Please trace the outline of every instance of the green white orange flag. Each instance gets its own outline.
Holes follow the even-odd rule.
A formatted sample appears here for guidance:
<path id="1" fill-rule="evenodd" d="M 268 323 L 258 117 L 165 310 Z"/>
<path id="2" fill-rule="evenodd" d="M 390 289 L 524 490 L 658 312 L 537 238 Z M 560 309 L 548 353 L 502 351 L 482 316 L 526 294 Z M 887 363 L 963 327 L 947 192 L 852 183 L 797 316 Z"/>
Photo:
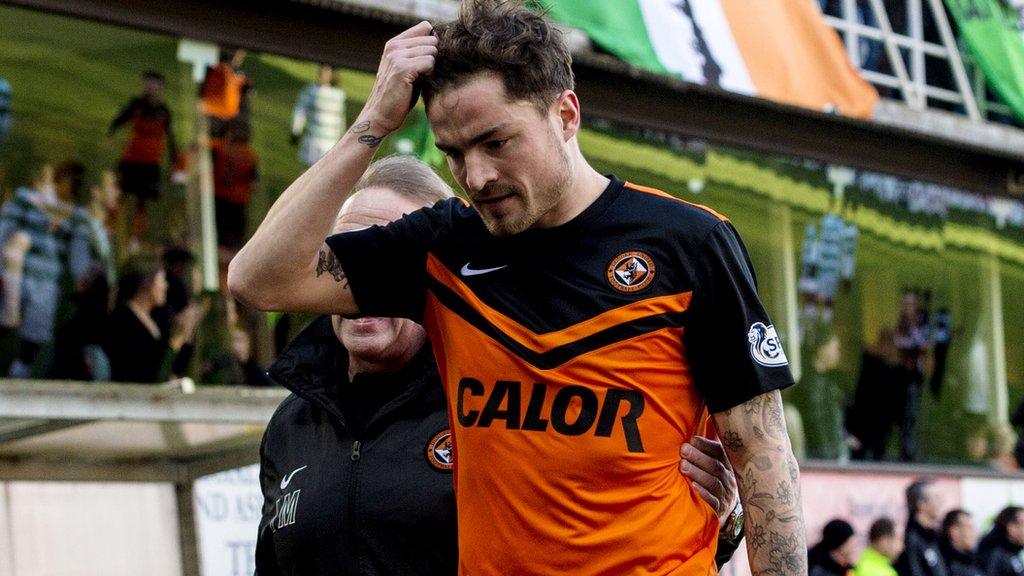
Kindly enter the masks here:
<path id="1" fill-rule="evenodd" d="M 876 90 L 862 78 L 849 61 L 838 36 L 826 23 L 811 0 L 539 0 L 556 20 L 584 31 L 598 47 L 634 65 L 656 72 L 675 75 L 687 81 L 715 86 L 730 91 L 762 97 L 789 104 L 856 117 L 871 117 L 878 95 Z"/>

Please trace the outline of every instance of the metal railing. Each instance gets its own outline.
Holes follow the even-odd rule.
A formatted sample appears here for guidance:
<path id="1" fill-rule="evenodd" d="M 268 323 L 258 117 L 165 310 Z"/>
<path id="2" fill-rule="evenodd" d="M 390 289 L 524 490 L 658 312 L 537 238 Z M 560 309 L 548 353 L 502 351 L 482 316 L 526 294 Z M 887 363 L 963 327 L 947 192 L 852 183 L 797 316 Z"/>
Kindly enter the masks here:
<path id="1" fill-rule="evenodd" d="M 858 68 L 865 79 L 880 89 L 883 97 L 896 97 L 915 110 L 937 108 L 962 114 L 974 121 L 987 120 L 992 114 L 1011 115 L 1009 107 L 988 97 L 984 76 L 972 62 L 969 53 L 962 53 L 941 0 L 810 0 L 823 10 L 825 21 L 841 35 L 851 63 Z M 898 15 L 899 29 L 895 28 L 890 10 L 893 6 L 902 9 Z"/>

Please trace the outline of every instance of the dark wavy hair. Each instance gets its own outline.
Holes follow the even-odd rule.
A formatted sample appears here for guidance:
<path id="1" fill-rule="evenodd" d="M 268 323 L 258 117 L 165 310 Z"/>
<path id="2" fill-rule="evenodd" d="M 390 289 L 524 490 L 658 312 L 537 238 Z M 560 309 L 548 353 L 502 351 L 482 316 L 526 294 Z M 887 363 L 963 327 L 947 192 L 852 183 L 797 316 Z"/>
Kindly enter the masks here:
<path id="1" fill-rule="evenodd" d="M 458 86 L 479 72 L 495 72 L 502 78 L 506 93 L 511 100 L 528 100 L 544 112 L 558 94 L 575 86 L 571 55 L 560 30 L 541 14 L 526 8 L 521 0 L 463 0 L 458 20 L 435 26 L 434 31 L 439 40 L 435 67 L 422 84 L 424 102 L 428 105 L 433 97 L 447 89 Z"/>

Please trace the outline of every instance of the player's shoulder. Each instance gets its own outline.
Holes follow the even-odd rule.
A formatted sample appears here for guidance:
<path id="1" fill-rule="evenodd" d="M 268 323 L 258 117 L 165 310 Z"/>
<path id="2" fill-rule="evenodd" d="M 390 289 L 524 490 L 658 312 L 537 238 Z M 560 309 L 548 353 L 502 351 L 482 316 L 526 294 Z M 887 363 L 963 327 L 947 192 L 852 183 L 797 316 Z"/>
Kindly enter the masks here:
<path id="1" fill-rule="evenodd" d="M 708 206 L 687 201 L 679 197 L 658 189 L 626 181 L 623 186 L 623 199 L 630 212 L 650 223 L 664 227 L 668 230 L 689 236 L 701 238 L 721 223 L 729 221 L 727 217 Z"/>
<path id="2" fill-rule="evenodd" d="M 453 196 L 436 202 L 433 206 L 419 210 L 423 218 L 431 220 L 435 227 L 440 227 L 450 229 L 456 229 L 466 225 L 479 223 L 479 216 L 471 205 L 464 198 Z"/>

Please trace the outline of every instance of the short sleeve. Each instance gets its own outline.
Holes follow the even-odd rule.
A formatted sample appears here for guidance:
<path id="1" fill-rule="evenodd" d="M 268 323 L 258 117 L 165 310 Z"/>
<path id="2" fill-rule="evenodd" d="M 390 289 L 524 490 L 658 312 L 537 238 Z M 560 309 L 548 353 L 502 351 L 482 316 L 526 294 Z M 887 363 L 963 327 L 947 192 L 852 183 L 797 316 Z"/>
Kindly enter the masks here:
<path id="1" fill-rule="evenodd" d="M 432 208 L 426 208 L 412 213 L 385 226 L 376 226 L 329 236 L 325 241 L 338 259 L 344 271 L 361 316 L 400 317 L 421 321 L 426 301 L 426 266 L 427 254 L 440 225 L 441 203 Z"/>
<path id="2" fill-rule="evenodd" d="M 736 406 L 764 393 L 793 385 L 793 380 L 780 339 L 757 294 L 756 281 L 746 250 L 732 225 L 721 221 L 708 235 L 694 257 L 695 286 L 684 334 L 684 344 L 695 384 L 711 412 L 719 412 Z"/>

